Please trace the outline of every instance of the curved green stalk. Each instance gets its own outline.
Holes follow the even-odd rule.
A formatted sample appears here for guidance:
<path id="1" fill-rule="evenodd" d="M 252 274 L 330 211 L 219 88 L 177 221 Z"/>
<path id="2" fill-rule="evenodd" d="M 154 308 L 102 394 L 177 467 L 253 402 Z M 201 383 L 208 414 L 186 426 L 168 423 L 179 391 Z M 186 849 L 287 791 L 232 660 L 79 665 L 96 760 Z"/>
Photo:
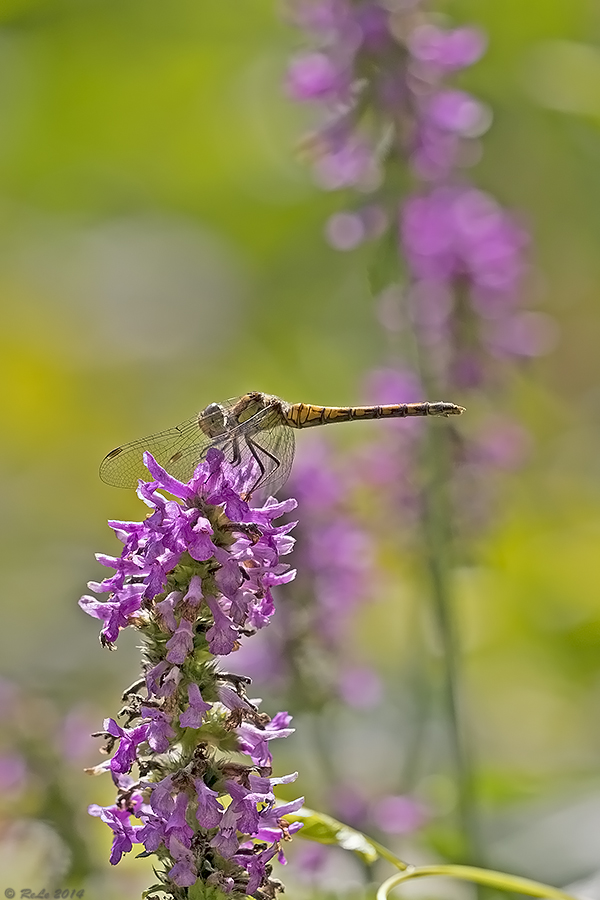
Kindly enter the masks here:
<path id="1" fill-rule="evenodd" d="M 396 886 L 411 879 L 429 876 L 443 876 L 461 879 L 505 891 L 512 891 L 535 897 L 546 898 L 550 900 L 575 900 L 572 896 L 559 889 L 532 880 L 495 871 L 469 866 L 440 864 L 436 865 L 417 867 L 409 866 L 406 870 L 387 879 L 379 888 L 375 900 L 387 900 L 388 895 Z"/>

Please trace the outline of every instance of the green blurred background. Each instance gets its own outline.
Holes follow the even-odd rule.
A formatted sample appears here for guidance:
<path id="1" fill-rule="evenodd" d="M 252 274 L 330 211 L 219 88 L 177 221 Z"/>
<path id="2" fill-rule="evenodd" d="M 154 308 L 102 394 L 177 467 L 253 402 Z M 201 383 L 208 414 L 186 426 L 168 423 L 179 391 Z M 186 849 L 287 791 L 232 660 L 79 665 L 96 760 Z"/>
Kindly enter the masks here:
<path id="1" fill-rule="evenodd" d="M 23 689 L 19 742 L 54 742 L 67 712 L 89 723 L 88 732 L 118 710 L 120 692 L 136 675 L 135 640 L 124 634 L 116 655 L 100 650 L 97 625 L 75 605 L 88 579 L 101 575 L 92 553 L 117 549 L 105 519 L 139 517 L 145 511 L 134 495 L 104 486 L 97 477 L 98 462 L 112 446 L 185 419 L 205 404 L 255 388 L 310 403 L 357 403 L 365 370 L 383 362 L 384 347 L 365 276 L 371 248 L 345 254 L 329 249 L 322 234 L 325 220 L 345 199 L 317 191 L 295 148 L 309 118 L 285 98 L 281 85 L 287 59 L 301 38 L 282 23 L 273 0 L 0 0 L 0 338 L 3 621 L 0 642 L 3 675 Z M 494 520 L 458 580 L 459 617 L 474 754 L 479 766 L 484 839 L 490 863 L 559 884 L 589 876 L 600 866 L 600 607 L 598 600 L 600 540 L 600 7 L 589 0 L 462 0 L 442 5 L 456 23 L 477 23 L 489 33 L 490 51 L 463 81 L 493 108 L 494 124 L 473 177 L 504 204 L 519 210 L 533 237 L 530 303 L 557 319 L 561 339 L 552 354 L 515 373 L 500 410 L 520 417 L 534 437 L 527 467 L 505 478 Z M 60 773 L 52 754 L 31 750 L 39 765 L 24 794 L 4 791 L 0 871 L 14 889 L 59 883 L 68 866 L 61 844 L 70 828 L 86 847 L 69 884 L 93 896 L 133 896 L 148 883 L 149 863 L 130 859 L 115 871 L 108 866 L 105 827 L 85 814 L 87 802 L 111 802 L 111 784 L 81 776 L 81 767 L 99 761 L 92 741 Z M 368 656 L 390 666 L 406 644 L 401 606 L 382 603 L 362 622 Z M 301 766 L 304 737 L 275 755 L 277 771 Z M 358 884 L 361 875 L 345 862 L 329 886 Z M 432 848 L 415 836 L 405 850 L 415 861 L 431 858 Z M 14 746 L 14 717 L 4 716 L 5 749 Z M 300 787 L 311 803 L 319 801 L 306 773 Z M 452 794 L 440 775 L 436 796 Z M 58 809 L 68 794 L 74 808 Z"/>

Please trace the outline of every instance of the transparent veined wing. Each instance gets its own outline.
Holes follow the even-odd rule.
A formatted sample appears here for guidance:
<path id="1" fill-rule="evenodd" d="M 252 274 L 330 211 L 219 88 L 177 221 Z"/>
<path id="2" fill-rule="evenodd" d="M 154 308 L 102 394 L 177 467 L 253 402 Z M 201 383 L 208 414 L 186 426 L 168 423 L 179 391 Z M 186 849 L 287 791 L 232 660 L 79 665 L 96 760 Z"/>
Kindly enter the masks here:
<path id="1" fill-rule="evenodd" d="M 122 488 L 136 488 L 139 479 L 149 480 L 150 476 L 143 462 L 143 453 L 148 450 L 160 465 L 175 477 L 187 481 L 210 446 L 218 445 L 218 441 L 207 432 L 226 431 L 226 419 L 240 398 L 236 397 L 215 405 L 217 408 L 214 414 L 203 419 L 205 431 L 201 429 L 198 414 L 172 428 L 145 436 L 117 447 L 108 454 L 101 463 L 99 472 L 102 480 L 109 485 Z"/>
<path id="2" fill-rule="evenodd" d="M 251 491 L 260 495 L 275 494 L 284 484 L 290 475 L 295 453 L 295 439 L 294 430 L 286 424 L 282 424 L 278 414 L 277 420 L 265 416 L 265 421 L 260 423 L 261 427 L 244 435 L 245 448 L 242 455 L 249 461 L 254 461 L 258 479 L 254 484 Z"/>
<path id="3" fill-rule="evenodd" d="M 175 427 L 164 431 L 149 435 L 116 448 L 105 457 L 100 466 L 100 477 L 106 483 L 112 486 L 123 488 L 136 488 L 139 479 L 147 480 L 151 478 L 143 462 L 143 453 L 148 450 L 160 465 L 173 475 L 177 476 L 171 464 L 172 459 L 181 453 L 188 454 L 193 449 L 196 455 L 202 452 L 203 446 L 212 444 L 212 439 L 203 434 L 198 425 L 197 415 Z"/>

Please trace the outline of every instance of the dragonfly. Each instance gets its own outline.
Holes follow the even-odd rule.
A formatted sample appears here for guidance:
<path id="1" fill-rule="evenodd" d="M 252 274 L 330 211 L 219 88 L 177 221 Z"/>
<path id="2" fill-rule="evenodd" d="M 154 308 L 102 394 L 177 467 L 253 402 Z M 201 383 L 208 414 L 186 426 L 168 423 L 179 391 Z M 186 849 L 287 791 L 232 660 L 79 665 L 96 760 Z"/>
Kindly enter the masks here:
<path id="1" fill-rule="evenodd" d="M 196 415 L 174 427 L 119 446 L 106 455 L 100 466 L 100 477 L 107 484 L 121 488 L 136 488 L 139 479 L 147 479 L 148 475 L 143 459 L 143 453 L 148 450 L 160 465 L 179 481 L 188 481 L 211 447 L 223 451 L 226 460 L 233 466 L 248 466 L 254 479 L 246 493 L 248 497 L 256 491 L 276 493 L 289 477 L 294 457 L 295 447 L 294 430 L 350 421 L 421 416 L 451 416 L 463 414 L 465 408 L 449 402 L 422 402 L 372 406 L 340 407 L 320 406 L 302 403 L 289 403 L 274 395 L 254 391 L 225 401 L 210 403 Z"/>

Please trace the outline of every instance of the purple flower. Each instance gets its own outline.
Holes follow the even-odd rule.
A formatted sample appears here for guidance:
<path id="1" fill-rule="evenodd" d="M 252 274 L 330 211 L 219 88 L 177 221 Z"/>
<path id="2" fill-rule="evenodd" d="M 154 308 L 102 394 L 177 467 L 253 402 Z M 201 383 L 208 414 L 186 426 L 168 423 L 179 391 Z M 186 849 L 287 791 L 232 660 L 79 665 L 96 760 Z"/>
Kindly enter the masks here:
<path id="1" fill-rule="evenodd" d="M 277 847 L 275 846 L 258 853 L 254 852 L 250 849 L 242 851 L 233 857 L 234 861 L 245 868 L 250 877 L 244 891 L 248 895 L 254 894 L 264 878 L 267 864 L 277 852 Z"/>
<path id="2" fill-rule="evenodd" d="M 165 833 L 170 842 L 174 837 L 188 848 L 194 833 L 193 829 L 189 826 L 186 820 L 186 814 L 189 798 L 186 793 L 182 792 L 176 795 L 173 809 L 165 825 Z"/>
<path id="3" fill-rule="evenodd" d="M 377 674 L 373 669 L 366 667 L 347 667 L 341 674 L 339 682 L 339 690 L 341 699 L 349 706 L 359 709 L 367 709 L 376 705 L 380 702 L 383 690 L 381 682 Z"/>
<path id="4" fill-rule="evenodd" d="M 355 13 L 355 19 L 360 29 L 364 49 L 371 53 L 378 54 L 388 48 L 392 42 L 392 36 L 389 29 L 390 12 L 379 4 L 369 0 L 357 6 Z"/>
<path id="5" fill-rule="evenodd" d="M 171 740 L 175 735 L 171 722 L 171 718 L 163 711 L 149 707 L 142 706 L 141 711 L 142 716 L 146 719 L 150 719 L 147 732 L 147 741 L 151 748 L 157 753 L 162 753 L 167 751 Z"/>
<path id="6" fill-rule="evenodd" d="M 426 117 L 431 124 L 441 129 L 468 137 L 477 135 L 481 133 L 481 128 L 485 123 L 485 115 L 481 104 L 466 92 L 450 89 L 435 93 L 427 104 Z"/>
<path id="7" fill-rule="evenodd" d="M 198 805 L 196 813 L 196 817 L 199 823 L 203 828 L 210 829 L 219 826 L 223 813 L 223 808 L 218 801 L 218 793 L 208 787 L 202 779 L 195 779 L 194 781 L 197 797 Z"/>
<path id="8" fill-rule="evenodd" d="M 107 644 L 112 644 L 117 639 L 120 629 L 128 626 L 132 615 L 139 611 L 144 587 L 137 584 L 130 584 L 121 588 L 119 602 L 102 602 L 88 595 L 84 595 L 79 601 L 80 608 L 88 614 L 105 622 L 101 633 Z M 95 583 L 89 583 L 91 587 Z"/>
<path id="9" fill-rule="evenodd" d="M 366 235 L 366 229 L 360 216 L 355 213 L 345 212 L 341 212 L 333 215 L 328 221 L 326 227 L 326 235 L 329 243 L 335 248 L 339 250 L 351 250 L 358 246 L 364 239 Z"/>
<path id="10" fill-rule="evenodd" d="M 428 22 L 419 26 L 413 30 L 409 38 L 409 49 L 414 59 L 442 72 L 449 72 L 470 66 L 481 57 L 485 49 L 486 43 L 485 36 L 477 29 L 465 27 L 449 30 L 443 30 Z"/>
<path id="11" fill-rule="evenodd" d="M 146 741 L 149 729 L 149 724 L 143 724 L 130 729 L 121 728 L 112 718 L 106 718 L 104 722 L 104 729 L 107 734 L 120 739 L 118 750 L 105 767 L 110 769 L 114 774 L 124 774 L 129 772 L 137 758 L 137 747 Z"/>
<path id="12" fill-rule="evenodd" d="M 210 703 L 204 702 L 198 685 L 194 683 L 190 683 L 187 688 L 188 692 L 189 706 L 187 710 L 179 716 L 179 720 L 182 727 L 200 728 L 203 717 L 207 711 L 212 708 Z"/>
<path id="13" fill-rule="evenodd" d="M 182 617 L 175 632 L 166 645 L 169 651 L 166 658 L 171 663 L 175 665 L 181 665 L 192 651 L 194 646 L 193 625 L 188 619 Z"/>
<path id="14" fill-rule="evenodd" d="M 110 860 L 111 865 L 116 865 L 120 860 L 123 854 L 131 851 L 133 844 L 137 839 L 135 831 L 130 821 L 130 812 L 125 809 L 120 809 L 116 806 L 102 807 L 92 803 L 88 808 L 89 815 L 100 817 L 111 829 L 114 835 L 111 849 Z"/>
<path id="15" fill-rule="evenodd" d="M 182 595 L 180 591 L 171 591 L 164 599 L 155 604 L 155 608 L 157 615 L 162 627 L 166 630 L 172 633 L 176 631 L 177 627 L 177 621 L 174 614 L 174 609 L 181 599 Z"/>
<path id="16" fill-rule="evenodd" d="M 239 850 L 240 840 L 238 834 L 238 821 L 241 817 L 242 811 L 238 809 L 231 803 L 224 812 L 217 834 L 211 839 L 211 846 L 215 848 L 226 860 L 230 858 Z"/>
<path id="17" fill-rule="evenodd" d="M 152 792 L 150 800 L 150 805 L 153 811 L 159 816 L 166 820 L 171 814 L 174 808 L 175 802 L 172 795 L 174 790 L 173 783 L 173 776 L 170 774 L 157 783 L 152 785 Z"/>
<path id="18" fill-rule="evenodd" d="M 27 781 L 27 767 L 23 757 L 15 753 L 5 753 L 0 755 L 0 788 L 7 794 L 21 791 L 24 787 Z"/>
<path id="19" fill-rule="evenodd" d="M 288 70 L 287 83 L 287 88 L 291 98 L 297 100 L 330 99 L 341 94 L 345 85 L 343 76 L 331 60 L 323 53 L 310 53 L 296 58 L 292 61 Z"/>
<path id="20" fill-rule="evenodd" d="M 145 682 L 149 696 L 164 697 L 171 696 L 175 691 L 182 676 L 181 670 L 164 659 L 155 666 L 147 671 L 145 675 Z"/>
<path id="21" fill-rule="evenodd" d="M 285 821 L 284 816 L 298 811 L 304 805 L 304 798 L 300 797 L 295 800 L 277 806 L 273 804 L 265 807 L 261 812 L 258 832 L 256 836 L 259 840 L 270 841 L 280 841 L 284 834 L 292 835 L 302 828 L 302 822 L 297 822 L 290 825 Z"/>
<path id="22" fill-rule="evenodd" d="M 292 6 L 291 11 L 294 21 L 299 25 L 307 30 L 311 31 L 327 40 L 331 40 L 334 35 L 345 28 L 350 18 L 350 7 L 347 0 L 302 0 Z"/>
<path id="23" fill-rule="evenodd" d="M 244 722 L 237 730 L 241 750 L 249 754 L 253 762 L 259 766 L 270 766 L 272 762 L 272 757 L 268 747 L 268 742 L 273 739 L 287 737 L 293 733 L 295 729 L 287 728 L 292 718 L 286 712 L 280 712 L 263 728 L 259 728 L 249 722 Z"/>
<path id="24" fill-rule="evenodd" d="M 136 842 L 144 845 L 145 850 L 149 853 L 156 852 L 166 841 L 164 822 L 162 819 L 156 816 L 146 814 L 141 817 L 144 824 L 137 827 L 136 834 Z"/>
<path id="25" fill-rule="evenodd" d="M 189 588 L 183 600 L 183 604 L 187 606 L 190 609 L 196 609 L 200 604 L 203 598 L 202 587 L 202 579 L 197 575 L 193 575 L 190 580 Z"/>
<path id="26" fill-rule="evenodd" d="M 413 197 L 404 205 L 401 222 L 402 242 L 415 277 L 425 281 L 440 281 L 463 277 L 470 281 L 474 296 L 480 304 L 487 298 L 502 296 L 510 303 L 523 271 L 521 252 L 524 241 L 523 232 L 496 205 L 489 196 L 470 188 L 455 188 L 439 187 L 427 194 Z"/>
<path id="27" fill-rule="evenodd" d="M 223 611 L 217 598 L 207 597 L 206 602 L 213 615 L 213 624 L 206 634 L 211 652 L 216 655 L 226 655 L 232 652 L 236 645 L 238 633 L 231 620 Z"/>
<path id="28" fill-rule="evenodd" d="M 332 191 L 351 186 L 368 184 L 374 187 L 377 179 L 375 158 L 372 151 L 366 142 L 357 136 L 351 136 L 336 145 L 332 144 L 323 154 L 315 165 L 315 176 L 318 183 L 323 189 Z"/>
<path id="29" fill-rule="evenodd" d="M 188 887 L 193 885 L 196 881 L 198 876 L 195 865 L 194 855 L 189 848 L 180 842 L 177 838 L 173 836 L 169 840 L 168 848 L 171 855 L 176 861 L 176 864 L 170 869 L 168 873 L 173 882 L 180 887 Z"/>

